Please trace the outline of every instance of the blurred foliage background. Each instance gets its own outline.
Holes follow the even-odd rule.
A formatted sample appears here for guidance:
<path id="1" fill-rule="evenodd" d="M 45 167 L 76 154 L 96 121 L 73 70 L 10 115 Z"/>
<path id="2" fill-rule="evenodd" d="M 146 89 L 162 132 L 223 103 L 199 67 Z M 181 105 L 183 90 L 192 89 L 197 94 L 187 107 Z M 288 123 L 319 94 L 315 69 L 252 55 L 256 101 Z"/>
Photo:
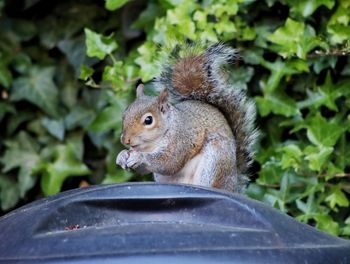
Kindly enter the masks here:
<path id="1" fill-rule="evenodd" d="M 247 192 L 251 197 L 265 202 L 300 220 L 332 234 L 345 237 L 350 236 L 350 145 L 349 140 L 350 114 L 350 0 L 266 0 L 262 1 L 244 0 L 214 0 L 192 1 L 170 0 L 133 1 L 119 0 L 94 1 L 90 0 L 67 0 L 63 1 L 25 0 L 20 1 L 0 0 L 0 202 L 2 213 L 44 196 L 84 185 L 142 180 L 146 179 L 120 169 L 114 163 L 116 155 L 122 148 L 119 142 L 122 112 L 134 95 L 134 88 L 139 81 L 148 82 L 159 73 L 159 64 L 167 55 L 161 47 L 177 45 L 179 40 L 195 41 L 205 45 L 222 40 L 240 49 L 242 58 L 230 74 L 238 89 L 245 89 L 256 102 L 258 111 L 257 123 L 261 131 L 255 163 L 251 171 L 252 180 Z"/>

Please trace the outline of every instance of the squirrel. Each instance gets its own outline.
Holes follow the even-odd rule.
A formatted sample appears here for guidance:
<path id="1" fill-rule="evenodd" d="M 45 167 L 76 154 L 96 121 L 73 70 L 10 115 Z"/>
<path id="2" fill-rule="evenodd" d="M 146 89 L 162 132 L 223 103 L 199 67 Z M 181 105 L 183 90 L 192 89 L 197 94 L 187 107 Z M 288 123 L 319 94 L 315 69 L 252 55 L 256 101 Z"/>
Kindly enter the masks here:
<path id="1" fill-rule="evenodd" d="M 121 137 L 122 144 L 129 145 L 131 149 L 120 151 L 115 162 L 124 169 L 131 168 L 142 174 L 153 172 L 156 183 L 184 183 L 222 189 L 233 192 L 242 192 L 248 183 L 247 170 L 252 163 L 253 155 L 253 146 L 257 137 L 257 131 L 254 126 L 256 112 L 254 103 L 248 99 L 243 91 L 235 89 L 233 85 L 229 83 L 224 67 L 235 61 L 238 57 L 237 50 L 220 43 L 211 46 L 201 53 L 189 52 L 185 55 L 173 55 L 172 60 L 164 66 L 160 76 L 153 79 L 156 87 L 161 89 L 159 96 L 148 96 L 144 94 L 144 88 L 143 84 L 138 85 L 136 92 L 136 99 L 123 113 L 123 125 Z"/>

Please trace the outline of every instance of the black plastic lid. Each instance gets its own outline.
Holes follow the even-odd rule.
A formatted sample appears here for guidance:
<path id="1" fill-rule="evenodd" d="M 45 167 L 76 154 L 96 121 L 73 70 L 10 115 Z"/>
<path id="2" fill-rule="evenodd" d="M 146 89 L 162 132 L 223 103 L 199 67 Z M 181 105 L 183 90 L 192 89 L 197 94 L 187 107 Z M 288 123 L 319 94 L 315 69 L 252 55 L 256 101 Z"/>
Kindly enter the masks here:
<path id="1" fill-rule="evenodd" d="M 300 223 L 276 210 L 246 197 L 216 190 L 191 186 L 148 183 L 132 183 L 128 184 L 108 185 L 79 189 L 66 192 L 38 201 L 16 210 L 0 218 L 0 263 L 182 263 L 346 263 L 350 263 L 350 242 L 326 234 L 304 224 Z"/>

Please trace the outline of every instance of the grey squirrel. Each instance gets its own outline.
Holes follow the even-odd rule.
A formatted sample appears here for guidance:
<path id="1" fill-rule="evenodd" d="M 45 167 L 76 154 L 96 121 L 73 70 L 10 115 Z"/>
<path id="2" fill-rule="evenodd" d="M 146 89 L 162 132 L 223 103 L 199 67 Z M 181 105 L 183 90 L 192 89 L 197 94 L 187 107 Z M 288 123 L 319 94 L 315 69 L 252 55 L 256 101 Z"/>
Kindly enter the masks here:
<path id="1" fill-rule="evenodd" d="M 247 183 L 248 178 L 245 174 L 252 161 L 253 148 L 257 135 L 254 125 L 255 115 L 255 106 L 242 91 L 235 89 L 233 85 L 229 83 L 223 67 L 235 61 L 238 55 L 236 50 L 223 44 L 214 44 L 201 53 L 190 52 L 186 55 L 174 55 L 173 60 L 163 67 L 160 77 L 154 79 L 155 85 L 162 90 L 158 96 L 148 96 L 144 94 L 142 83 L 137 87 L 136 100 L 123 112 L 123 126 L 121 138 L 122 143 L 130 146 L 130 150 L 122 150 L 117 157 L 116 163 L 125 169 L 130 168 L 140 173 L 153 173 L 155 181 L 170 183 L 184 183 L 224 189 L 230 191 L 241 192 Z"/>

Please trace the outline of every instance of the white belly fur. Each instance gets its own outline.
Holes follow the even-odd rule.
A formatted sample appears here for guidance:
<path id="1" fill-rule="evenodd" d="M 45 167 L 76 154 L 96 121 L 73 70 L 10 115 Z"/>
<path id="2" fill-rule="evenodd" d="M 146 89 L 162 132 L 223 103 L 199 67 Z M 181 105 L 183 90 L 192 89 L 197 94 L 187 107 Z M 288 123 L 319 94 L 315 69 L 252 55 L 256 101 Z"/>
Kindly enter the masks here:
<path id="1" fill-rule="evenodd" d="M 203 159 L 203 154 L 199 153 L 189 161 L 188 161 L 182 169 L 177 173 L 173 175 L 165 175 L 155 174 L 155 180 L 158 182 L 176 183 L 199 184 L 201 163 L 204 162 Z"/>

